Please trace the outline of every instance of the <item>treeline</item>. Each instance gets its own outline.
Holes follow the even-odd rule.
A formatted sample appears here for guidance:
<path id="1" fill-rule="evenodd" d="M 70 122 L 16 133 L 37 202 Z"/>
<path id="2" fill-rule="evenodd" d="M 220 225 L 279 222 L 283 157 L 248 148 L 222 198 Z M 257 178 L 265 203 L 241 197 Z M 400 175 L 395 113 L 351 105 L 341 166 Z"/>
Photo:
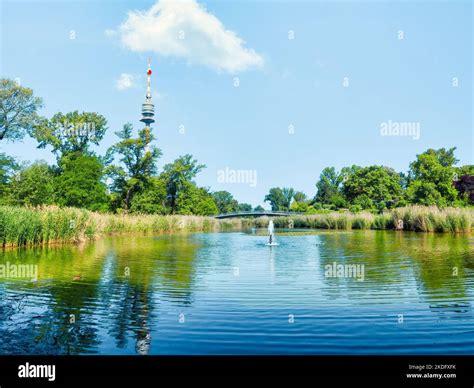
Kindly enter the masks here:
<path id="1" fill-rule="evenodd" d="M 296 191 L 292 188 L 272 188 L 265 198 L 266 202 L 270 203 L 272 210 L 291 210 L 296 212 L 313 213 L 342 209 L 348 209 L 354 212 L 365 210 L 382 212 L 383 210 L 412 205 L 436 206 L 441 208 L 448 207 L 461 207 L 472 206 L 474 202 L 474 165 L 456 166 L 458 162 L 454 154 L 456 148 L 446 149 L 442 148 L 437 150 L 430 149 L 421 154 L 417 155 L 416 160 L 411 163 L 407 175 L 385 166 L 373 166 L 363 167 L 357 166 L 345 167 L 338 171 L 333 167 L 328 167 L 323 170 L 316 185 L 316 195 L 310 199 L 303 193 Z"/>
<path id="2" fill-rule="evenodd" d="M 349 230 L 353 229 L 360 230 L 400 230 L 420 232 L 469 233 L 474 225 L 474 208 L 439 208 L 435 206 L 426 206 L 412 205 L 405 207 L 401 207 L 377 213 L 366 211 L 356 212 L 340 211 L 321 212 L 317 214 L 299 214 L 286 217 L 273 217 L 274 225 L 278 228 L 289 228 L 290 232 L 292 228 Z M 243 227 L 267 228 L 268 220 L 264 217 L 248 218 L 243 220 Z"/>
<path id="3" fill-rule="evenodd" d="M 181 156 L 172 163 L 165 165 L 161 171 L 157 170 L 158 160 L 161 156 L 161 150 L 152 144 L 154 137 L 150 128 L 141 129 L 135 136 L 132 124 L 126 123 L 122 130 L 115 132 L 118 141 L 103 155 L 97 155 L 90 147 L 100 144 L 107 130 L 107 120 L 98 113 L 83 112 L 57 113 L 50 119 L 39 116 L 37 112 L 43 105 L 42 99 L 34 96 L 32 90 L 21 86 L 12 80 L 2 79 L 0 83 L 0 140 L 14 142 L 28 135 L 38 142 L 38 148 L 50 147 L 57 160 L 52 166 L 43 161 L 21 165 L 13 158 L 4 153 L 0 153 L 0 204 L 22 206 L 55 205 L 82 208 L 100 212 L 199 215 L 215 215 L 222 211 L 219 200 L 221 192 L 211 193 L 208 188 L 198 187 L 194 181 L 195 177 L 206 166 L 198 163 L 191 155 Z M 252 206 L 234 201 L 238 209 L 245 210 Z"/>
<path id="4" fill-rule="evenodd" d="M 163 152 L 153 144 L 154 135 L 148 127 L 135 132 L 132 125 L 128 123 L 115 133 L 117 140 L 103 155 L 96 154 L 91 148 L 100 144 L 108 130 L 106 117 L 94 112 L 57 113 L 50 120 L 36 113 L 43 105 L 42 100 L 34 95 L 32 90 L 7 79 L 0 79 L 0 144 L 20 140 L 29 135 L 38 142 L 38 148 L 50 148 L 57 160 L 52 166 L 42 161 L 22 165 L 5 153 L 0 153 L 0 205 L 27 206 L 52 205 L 81 208 L 101 212 L 148 214 L 210 215 L 252 210 L 251 204 L 240 203 L 227 191 L 211 192 L 209 188 L 196 186 L 195 177 L 206 167 L 188 154 L 181 156 L 158 171 L 158 162 Z M 472 205 L 474 200 L 474 165 L 456 167 L 455 148 L 431 150 L 417 156 L 406 175 L 384 166 L 346 167 L 339 171 L 331 166 L 323 170 L 316 185 L 316 195 L 312 198 L 292 188 L 272 188 L 264 199 L 275 210 L 289 210 L 308 214 L 341 209 L 379 211 L 413 204 L 462 207 Z M 263 207 L 257 206 L 253 210 L 262 211 Z"/>

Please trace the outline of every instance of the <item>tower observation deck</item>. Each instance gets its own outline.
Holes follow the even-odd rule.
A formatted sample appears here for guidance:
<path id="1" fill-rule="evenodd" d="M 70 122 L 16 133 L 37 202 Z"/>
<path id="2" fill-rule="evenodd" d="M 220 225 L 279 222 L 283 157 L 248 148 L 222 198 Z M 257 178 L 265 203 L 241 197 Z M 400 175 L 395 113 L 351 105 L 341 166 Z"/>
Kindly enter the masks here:
<path id="1" fill-rule="evenodd" d="M 149 61 L 147 72 L 147 92 L 145 100 L 142 106 L 142 118 L 139 120 L 144 123 L 145 123 L 146 127 L 150 127 L 151 124 L 155 122 L 154 117 L 154 105 L 152 101 L 150 84 L 152 72 L 151 67 Z"/>

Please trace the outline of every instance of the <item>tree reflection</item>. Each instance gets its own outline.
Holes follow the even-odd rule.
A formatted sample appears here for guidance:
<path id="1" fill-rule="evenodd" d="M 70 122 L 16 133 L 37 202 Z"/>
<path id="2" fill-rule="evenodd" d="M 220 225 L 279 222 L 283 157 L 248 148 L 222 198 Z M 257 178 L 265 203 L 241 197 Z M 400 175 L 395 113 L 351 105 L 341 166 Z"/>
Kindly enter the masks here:
<path id="1" fill-rule="evenodd" d="M 31 354 L 81 354 L 97 352 L 101 343 L 99 336 L 100 325 L 107 325 L 119 348 L 127 347 L 127 338 L 133 338 L 135 353 L 148 354 L 150 350 L 152 329 L 157 322 L 153 314 L 160 300 L 165 298 L 179 305 L 186 305 L 192 302 L 194 271 L 194 259 L 199 245 L 195 244 L 186 236 L 164 236 L 159 238 L 145 237 L 116 237 L 81 246 L 64 246 L 14 250 L 3 253 L 1 260 L 5 262 L 38 265 L 38 282 L 21 279 L 0 279 L 0 286 L 5 297 L 0 305 L 0 331 L 7 339 L 0 347 L 2 353 Z M 22 308 L 15 308 L 15 301 L 7 297 L 14 293 L 21 294 L 24 300 Z"/>
<path id="2" fill-rule="evenodd" d="M 326 292 L 335 296 L 345 289 L 344 295 L 350 299 L 361 294 L 373 294 L 382 295 L 390 291 L 386 299 L 380 303 L 391 303 L 395 299 L 403 300 L 410 291 L 411 284 L 416 283 L 416 296 L 425 300 L 434 312 L 448 311 L 460 313 L 470 311 L 469 295 L 466 286 L 466 269 L 472 267 L 472 249 L 469 245 L 469 237 L 464 235 L 398 232 L 393 231 L 354 231 L 350 233 L 334 233 L 321 236 L 320 266 L 323 273 L 326 265 L 331 265 L 334 261 L 340 264 L 362 264 L 366 267 L 364 284 L 358 283 L 356 278 L 325 278 Z"/>
<path id="3" fill-rule="evenodd" d="M 159 238 L 117 239 L 112 240 L 111 252 L 113 252 L 113 265 L 110 270 L 113 274 L 109 283 L 103 288 L 107 294 L 116 296 L 114 302 L 109 304 L 110 314 L 113 318 L 113 323 L 109 333 L 116 339 L 116 346 L 120 348 L 127 348 L 127 340 L 131 331 L 135 344 L 135 352 L 139 354 L 146 354 L 150 352 L 152 331 L 158 324 L 158 318 L 154 311 L 158 309 L 160 301 L 165 299 L 179 305 L 187 305 L 191 303 L 195 269 L 195 258 L 199 245 L 192 242 L 189 236 L 164 236 Z"/>

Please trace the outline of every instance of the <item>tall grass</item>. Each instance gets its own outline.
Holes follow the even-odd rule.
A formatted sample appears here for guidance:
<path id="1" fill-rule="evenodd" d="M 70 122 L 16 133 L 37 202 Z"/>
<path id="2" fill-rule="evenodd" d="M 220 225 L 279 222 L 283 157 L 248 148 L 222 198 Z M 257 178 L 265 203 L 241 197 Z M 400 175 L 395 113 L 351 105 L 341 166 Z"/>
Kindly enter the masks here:
<path id="1" fill-rule="evenodd" d="M 58 243 L 74 243 L 98 238 L 104 235 L 126 233 L 154 234 L 179 232 L 220 231 L 240 230 L 245 227 L 267 227 L 269 218 L 265 217 L 250 219 L 227 219 L 219 220 L 212 217 L 172 215 L 165 216 L 157 215 L 120 215 L 96 213 L 81 209 L 50 206 L 37 208 L 25 207 L 0 206 L 0 246 L 9 247 Z M 341 212 L 273 218 L 276 228 L 305 228 L 345 230 L 354 229 L 394 229 L 399 220 L 403 220 L 403 229 L 409 231 L 462 233 L 471 231 L 474 225 L 474 208 L 452 208 L 440 209 L 436 207 L 410 206 L 387 211 L 381 215 L 368 212 Z"/>
<path id="2" fill-rule="evenodd" d="M 399 208 L 392 210 L 392 218 L 398 220 L 403 220 L 404 229 L 408 230 L 426 232 L 449 232 L 453 233 L 470 232 L 474 224 L 474 208 L 450 208 L 440 209 L 436 207 L 411 206 L 409 207 Z"/>
<path id="3" fill-rule="evenodd" d="M 425 232 L 440 232 L 463 233 L 470 232 L 474 225 L 474 208 L 450 208 L 440 209 L 436 207 L 418 206 L 408 206 L 387 211 L 382 214 L 375 214 L 368 212 L 363 212 L 353 213 L 349 211 L 307 215 L 300 215 L 288 217 L 279 217 L 273 218 L 276 227 L 281 228 L 290 228 L 341 229 L 347 230 L 350 229 L 371 229 L 386 230 L 395 229 L 395 226 L 399 224 L 399 220 L 403 220 L 403 230 Z M 252 226 L 257 227 L 267 227 L 269 218 L 267 217 L 245 220 L 244 225 L 248 227 Z"/>
<path id="4" fill-rule="evenodd" d="M 242 224 L 240 219 L 217 220 L 211 217 L 172 215 L 168 216 L 154 215 L 120 215 L 96 213 L 81 209 L 69 208 L 62 208 L 51 206 L 34 208 L 30 207 L 22 207 L 0 206 L 0 246 L 7 247 L 63 243 L 75 243 L 99 238 L 104 235 L 133 233 L 152 234 L 181 232 L 211 231 L 241 229 Z"/>

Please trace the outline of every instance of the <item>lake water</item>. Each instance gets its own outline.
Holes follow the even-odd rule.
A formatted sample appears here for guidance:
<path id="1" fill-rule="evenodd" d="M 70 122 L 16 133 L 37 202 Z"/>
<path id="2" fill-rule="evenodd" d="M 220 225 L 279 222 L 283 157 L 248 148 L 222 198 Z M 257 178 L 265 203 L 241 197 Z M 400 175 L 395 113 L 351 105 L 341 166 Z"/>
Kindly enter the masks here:
<path id="1" fill-rule="evenodd" d="M 474 238 L 464 235 L 430 234 L 384 231 L 293 231 L 279 231 L 277 247 L 265 246 L 266 238 L 259 232 L 214 233 L 129 237 L 110 237 L 87 245 L 13 250 L 0 253 L 0 266 L 11 269 L 18 264 L 37 264 L 37 280 L 0 277 L 0 354 L 355 354 L 474 354 Z"/>

